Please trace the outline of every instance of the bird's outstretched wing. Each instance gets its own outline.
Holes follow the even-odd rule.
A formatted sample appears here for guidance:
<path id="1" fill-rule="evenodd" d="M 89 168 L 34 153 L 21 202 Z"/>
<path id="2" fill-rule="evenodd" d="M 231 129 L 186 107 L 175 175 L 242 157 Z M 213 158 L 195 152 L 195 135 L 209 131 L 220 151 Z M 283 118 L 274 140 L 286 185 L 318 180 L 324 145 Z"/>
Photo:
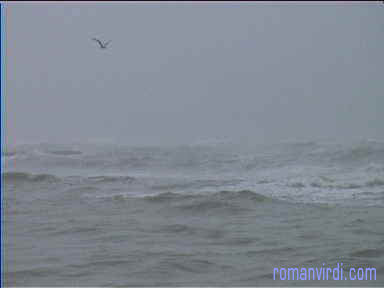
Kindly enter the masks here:
<path id="1" fill-rule="evenodd" d="M 108 43 L 111 43 L 111 40 L 107 41 L 105 44 L 104 42 L 104 47 L 106 47 L 110 44 Z"/>
<path id="2" fill-rule="evenodd" d="M 102 42 L 98 39 L 96 38 L 92 38 L 92 40 L 96 41 L 100 46 L 102 48 L 104 46 Z"/>

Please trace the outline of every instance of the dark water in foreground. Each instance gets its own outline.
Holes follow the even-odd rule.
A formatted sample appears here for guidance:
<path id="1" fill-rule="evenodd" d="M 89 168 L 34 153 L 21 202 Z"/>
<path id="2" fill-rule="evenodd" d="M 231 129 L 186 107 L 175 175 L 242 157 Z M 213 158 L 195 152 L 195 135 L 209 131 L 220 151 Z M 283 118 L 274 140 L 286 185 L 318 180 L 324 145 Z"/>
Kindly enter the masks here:
<path id="1" fill-rule="evenodd" d="M 7 286 L 215 286 L 297 285 L 314 286 L 331 285 L 384 286 L 384 143 L 368 142 L 346 145 L 311 143 L 289 143 L 266 147 L 239 147 L 228 145 L 199 145 L 168 148 L 164 147 L 129 147 L 112 145 L 25 145 L 3 152 L 2 160 L 4 245 L 4 281 Z M 290 267 L 335 268 L 338 263 L 343 263 L 344 275 L 351 268 L 375 267 L 377 272 L 377 281 L 273 281 L 273 268 Z"/>

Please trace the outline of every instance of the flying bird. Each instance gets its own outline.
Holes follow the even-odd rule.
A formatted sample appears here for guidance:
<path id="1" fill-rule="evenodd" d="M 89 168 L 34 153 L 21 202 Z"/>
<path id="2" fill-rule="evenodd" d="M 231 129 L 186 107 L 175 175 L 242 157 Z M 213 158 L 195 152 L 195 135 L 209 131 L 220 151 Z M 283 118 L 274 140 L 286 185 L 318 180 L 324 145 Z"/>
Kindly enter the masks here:
<path id="1" fill-rule="evenodd" d="M 96 38 L 92 38 L 92 40 L 96 41 L 100 46 L 101 49 L 106 49 L 108 45 L 111 41 L 103 42 L 100 40 Z"/>

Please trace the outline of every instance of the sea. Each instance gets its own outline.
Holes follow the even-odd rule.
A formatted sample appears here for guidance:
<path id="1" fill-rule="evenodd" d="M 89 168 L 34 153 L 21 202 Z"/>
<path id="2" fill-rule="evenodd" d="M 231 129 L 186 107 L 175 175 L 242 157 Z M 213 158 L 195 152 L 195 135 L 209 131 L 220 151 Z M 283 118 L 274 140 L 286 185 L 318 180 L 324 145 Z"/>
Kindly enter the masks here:
<path id="1" fill-rule="evenodd" d="M 2 153 L 2 278 L 5 286 L 162 286 L 208 286 L 212 287 L 257 286 L 384 286 L 384 141 L 365 140 L 352 143 L 316 142 L 285 142 L 273 144 L 241 144 L 221 142 L 207 142 L 184 145 L 134 145 L 110 143 L 38 144 L 27 144 L 5 147 Z M 376 280 L 284 280 L 280 280 L 280 274 L 274 275 L 274 268 L 334 268 L 341 262 L 346 277 L 350 268 L 376 268 Z"/>

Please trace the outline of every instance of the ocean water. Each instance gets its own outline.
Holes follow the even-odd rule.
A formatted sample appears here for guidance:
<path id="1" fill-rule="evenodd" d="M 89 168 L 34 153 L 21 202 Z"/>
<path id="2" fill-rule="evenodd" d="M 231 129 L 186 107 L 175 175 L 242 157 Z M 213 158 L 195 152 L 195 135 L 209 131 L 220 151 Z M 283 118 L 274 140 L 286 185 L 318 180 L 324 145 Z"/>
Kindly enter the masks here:
<path id="1" fill-rule="evenodd" d="M 271 286 L 303 285 L 308 286 L 384 286 L 384 143 L 376 141 L 366 141 L 357 143 L 344 144 L 309 142 L 268 145 L 202 144 L 168 147 L 145 146 L 139 147 L 112 144 L 20 145 L 2 152 L 3 239 L 4 249 L 3 262 L 4 284 L 10 286 Z M 359 268 L 372 267 L 377 271 L 377 281 L 289 281 L 273 280 L 273 268 L 289 267 L 334 268 L 343 262 L 344 274 L 351 267 Z"/>

